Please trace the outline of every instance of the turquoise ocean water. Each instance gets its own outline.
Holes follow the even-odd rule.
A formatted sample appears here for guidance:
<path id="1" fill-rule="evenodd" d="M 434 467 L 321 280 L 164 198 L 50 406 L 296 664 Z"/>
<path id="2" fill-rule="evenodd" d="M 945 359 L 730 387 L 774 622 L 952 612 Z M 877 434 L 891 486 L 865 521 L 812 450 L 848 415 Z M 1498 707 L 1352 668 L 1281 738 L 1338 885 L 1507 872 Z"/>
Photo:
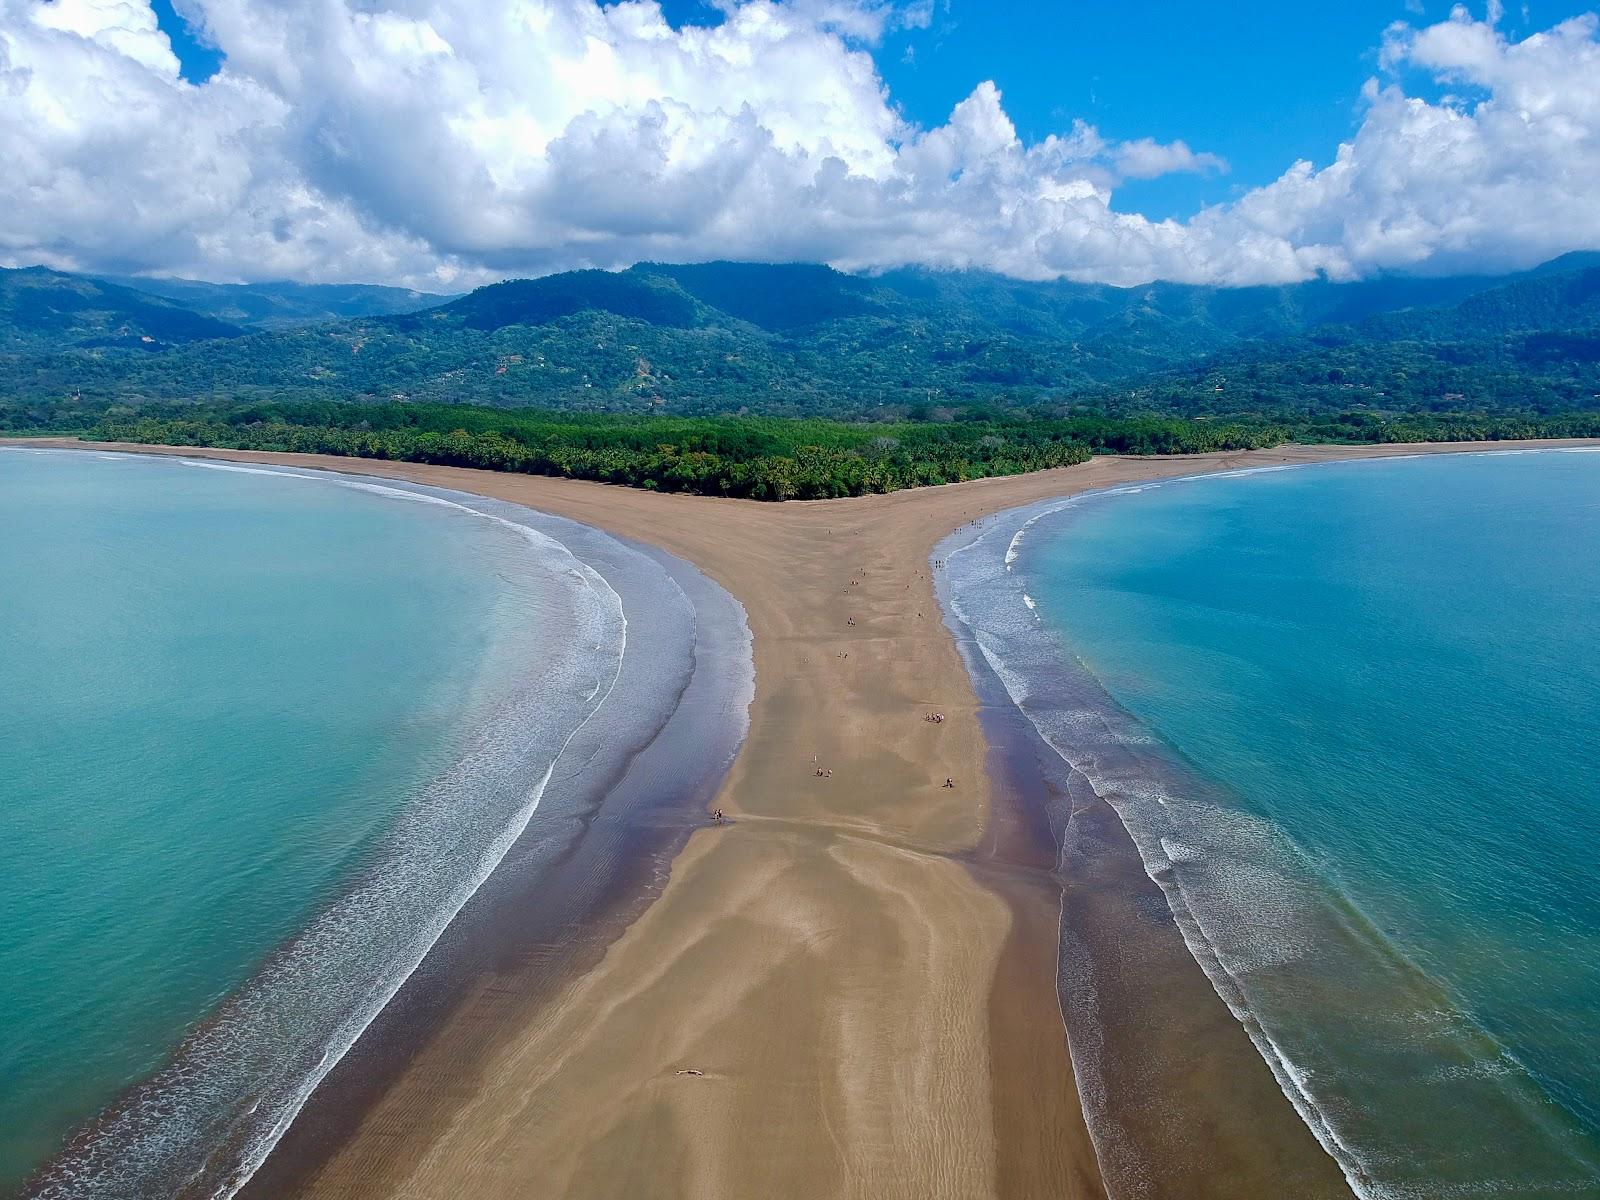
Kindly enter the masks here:
<path id="1" fill-rule="evenodd" d="M 1022 697 L 1048 673 L 1087 670 L 1106 692 L 1120 757 L 1116 805 L 1176 908 L 1187 911 L 1191 944 L 1254 1033 L 1285 1089 L 1364 1196 L 1600 1196 L 1600 533 L 1600 454 L 1544 452 L 1345 464 L 1181 481 L 1085 498 L 1037 517 L 1009 549 L 1009 568 L 1052 652 L 1029 662 L 1023 626 L 990 647 L 997 663 L 1012 654 L 1008 688 Z M 1084 750 L 1082 708 L 1032 714 L 1043 732 L 1091 779 L 1114 755 Z"/>
<path id="2" fill-rule="evenodd" d="M 355 1036 L 496 857 L 536 796 L 555 753 L 616 672 L 619 611 L 554 542 L 446 504 L 326 482 L 107 455 L 0 451 L 0 1194 L 9 1193 L 82 1122 L 118 1102 L 72 1167 L 45 1182 L 48 1195 L 169 1194 L 220 1143 L 248 1170 L 256 1144 L 293 1114 L 310 1079 Z M 160 1088 L 124 1090 L 158 1072 Z"/>

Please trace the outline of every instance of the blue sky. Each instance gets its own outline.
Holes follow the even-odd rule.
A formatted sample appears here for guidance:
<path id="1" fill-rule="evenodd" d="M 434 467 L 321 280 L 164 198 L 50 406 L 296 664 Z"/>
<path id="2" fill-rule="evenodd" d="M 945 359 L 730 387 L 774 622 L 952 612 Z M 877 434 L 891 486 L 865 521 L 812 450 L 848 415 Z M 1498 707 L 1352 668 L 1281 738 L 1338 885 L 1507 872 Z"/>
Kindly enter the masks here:
<path id="1" fill-rule="evenodd" d="M 224 56 L 219 50 L 205 44 L 197 37 L 187 21 L 176 12 L 170 0 L 150 0 L 160 29 L 168 36 L 174 52 L 179 60 L 183 77 L 191 82 L 200 83 L 211 78 L 220 67 Z"/>
<path id="2" fill-rule="evenodd" d="M 0 5 L 0 157 L 26 169 L 0 174 L 0 261 L 207 277 L 391 281 L 438 288 L 575 267 L 720 258 L 829 262 L 848 270 L 916 264 L 1131 284 L 1156 278 L 1236 284 L 1410 273 L 1516 270 L 1573 249 L 1600 248 L 1600 19 L 1574 0 L 1450 7 L 1441 0 L 1361 0 L 1308 6 L 1245 0 L 1205 6 L 1168 0 L 1044 4 L 948 0 L 667 0 L 662 11 L 573 0 L 5 0 Z M 211 44 L 201 45 L 178 12 L 195 15 Z"/>

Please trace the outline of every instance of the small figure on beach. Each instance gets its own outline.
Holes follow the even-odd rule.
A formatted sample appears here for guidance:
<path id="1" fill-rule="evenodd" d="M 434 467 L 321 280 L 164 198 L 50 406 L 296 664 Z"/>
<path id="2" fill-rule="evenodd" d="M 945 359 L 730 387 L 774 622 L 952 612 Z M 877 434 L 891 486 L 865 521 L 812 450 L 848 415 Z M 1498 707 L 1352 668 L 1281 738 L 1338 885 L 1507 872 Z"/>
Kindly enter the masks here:
<path id="1" fill-rule="evenodd" d="M 719 825 L 723 823 L 724 819 L 724 812 L 719 808 L 713 812 L 713 822 Z"/>
<path id="2" fill-rule="evenodd" d="M 856 621 L 852 618 L 847 618 L 847 625 L 853 627 L 856 625 Z"/>
<path id="3" fill-rule="evenodd" d="M 952 777 L 948 777 L 942 786 L 945 788 L 953 789 L 955 785 Z"/>

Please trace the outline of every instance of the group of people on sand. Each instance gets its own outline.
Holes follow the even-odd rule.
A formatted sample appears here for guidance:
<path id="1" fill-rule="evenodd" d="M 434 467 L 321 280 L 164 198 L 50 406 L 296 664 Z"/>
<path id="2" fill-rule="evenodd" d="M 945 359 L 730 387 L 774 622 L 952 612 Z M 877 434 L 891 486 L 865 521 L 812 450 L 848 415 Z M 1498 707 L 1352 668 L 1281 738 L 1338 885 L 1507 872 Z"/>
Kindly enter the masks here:
<path id="1" fill-rule="evenodd" d="M 926 723 L 941 724 L 947 719 L 943 713 L 931 710 L 924 713 L 922 718 Z M 813 756 L 813 775 L 817 778 L 831 778 L 833 771 L 816 763 L 816 756 Z M 941 787 L 952 789 L 956 786 L 953 778 L 947 777 Z M 722 810 L 716 810 L 713 820 L 720 824 L 724 821 Z M 847 617 L 846 626 L 854 627 L 858 624 L 854 617 Z M 844 651 L 836 651 L 836 658 L 846 659 L 850 656 Z M 867 573 L 864 568 L 859 568 L 858 573 L 864 577 Z M 859 580 L 851 579 L 851 586 L 858 586 Z M 808 655 L 801 660 L 806 663 L 811 662 Z M 922 578 L 920 570 L 916 576 Z M 916 616 L 923 617 L 920 611 Z M 942 566 L 942 561 L 935 565 Z"/>

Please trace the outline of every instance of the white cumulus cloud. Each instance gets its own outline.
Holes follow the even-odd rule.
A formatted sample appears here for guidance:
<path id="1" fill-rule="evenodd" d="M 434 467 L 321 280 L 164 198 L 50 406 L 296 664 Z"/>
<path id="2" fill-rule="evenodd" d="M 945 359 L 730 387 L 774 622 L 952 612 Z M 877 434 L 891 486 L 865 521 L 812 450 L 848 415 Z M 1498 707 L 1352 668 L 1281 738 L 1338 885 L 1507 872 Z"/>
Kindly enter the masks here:
<path id="1" fill-rule="evenodd" d="M 1150 138 L 1143 138 L 1125 143 L 1116 151 L 1116 164 L 1122 175 L 1128 178 L 1147 179 L 1178 172 L 1222 172 L 1227 170 L 1227 163 L 1217 155 L 1206 152 L 1196 153 L 1181 139 L 1165 145 Z"/>
<path id="2" fill-rule="evenodd" d="M 994 84 L 981 81 L 940 126 L 920 128 L 900 114 L 871 55 L 886 30 L 927 26 L 933 6 L 874 0 L 724 0 L 719 25 L 671 27 L 653 2 L 600 6 L 589 0 L 178 0 L 179 11 L 225 56 L 221 72 L 201 85 L 187 82 L 146 0 L 0 0 L 0 262 L 225 278 L 365 279 L 457 288 L 503 276 L 648 259 L 808 259 L 856 269 L 913 264 L 994 269 L 1021 277 L 1250 283 L 1407 270 L 1511 267 L 1600 242 L 1600 42 L 1592 15 L 1518 41 L 1462 10 L 1436 25 L 1388 29 L 1359 130 L 1324 167 L 1298 162 L 1276 181 L 1179 223 L 1114 210 L 1111 198 L 1124 179 L 1227 170 L 1221 158 L 1181 142 L 1110 141 L 1084 122 L 1030 145 L 1020 139 Z"/>

